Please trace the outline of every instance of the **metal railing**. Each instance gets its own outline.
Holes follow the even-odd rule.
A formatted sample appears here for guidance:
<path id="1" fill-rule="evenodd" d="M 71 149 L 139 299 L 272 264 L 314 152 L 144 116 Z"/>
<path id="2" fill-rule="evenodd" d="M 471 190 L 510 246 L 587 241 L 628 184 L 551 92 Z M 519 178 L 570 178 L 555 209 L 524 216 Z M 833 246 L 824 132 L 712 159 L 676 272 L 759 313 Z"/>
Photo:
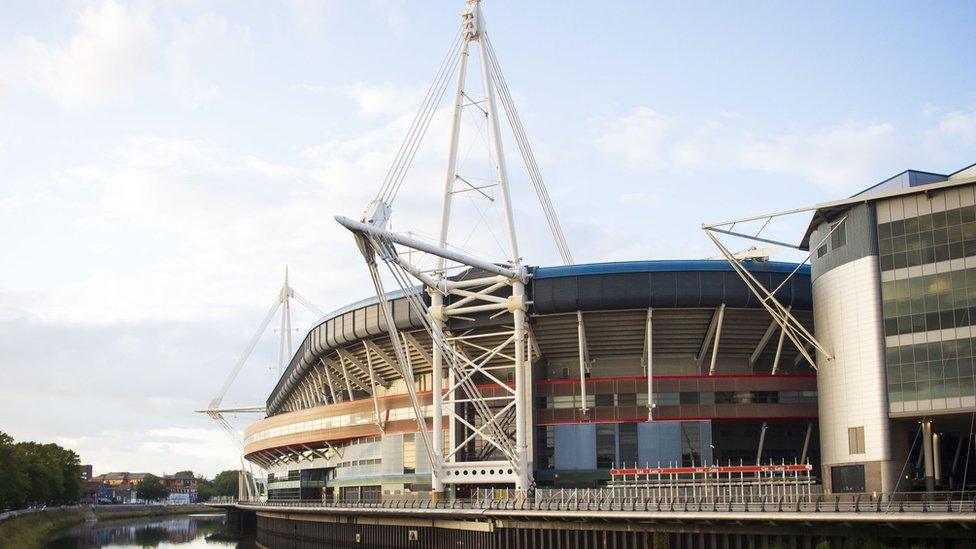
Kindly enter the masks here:
<path id="1" fill-rule="evenodd" d="M 953 492 L 906 492 L 878 494 L 802 494 L 789 497 L 780 496 L 732 495 L 713 497 L 646 497 L 642 494 L 623 495 L 613 489 L 537 489 L 533 495 L 521 497 L 505 491 L 477 491 L 472 498 L 455 498 L 435 501 L 426 494 L 402 496 L 385 496 L 381 499 L 370 499 L 354 501 L 284 500 L 254 501 L 210 501 L 214 504 L 236 503 L 266 507 L 288 507 L 338 509 L 414 510 L 418 511 L 433 510 L 589 512 L 642 512 L 781 513 L 945 513 L 976 514 L 976 494 Z"/>
<path id="2" fill-rule="evenodd" d="M 227 504 L 235 504 L 241 501 L 235 496 L 213 496 L 205 503 L 214 505 Z"/>

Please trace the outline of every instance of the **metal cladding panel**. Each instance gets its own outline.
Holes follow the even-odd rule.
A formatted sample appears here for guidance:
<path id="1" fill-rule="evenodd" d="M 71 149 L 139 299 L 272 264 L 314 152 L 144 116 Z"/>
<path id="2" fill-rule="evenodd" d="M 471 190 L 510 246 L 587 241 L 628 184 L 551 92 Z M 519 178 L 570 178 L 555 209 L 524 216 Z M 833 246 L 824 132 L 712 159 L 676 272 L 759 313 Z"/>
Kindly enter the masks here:
<path id="1" fill-rule="evenodd" d="M 815 249 L 811 259 L 813 278 L 816 279 L 835 268 L 871 255 L 877 256 L 878 252 L 876 233 L 875 203 L 862 204 L 853 207 L 846 212 L 847 217 L 846 226 L 846 244 L 836 249 L 827 243 L 829 252 L 821 257 Z M 824 238 L 831 228 L 830 222 L 826 221 L 820 223 L 810 236 L 810 245 L 812 249 Z"/>
<path id="2" fill-rule="evenodd" d="M 744 282 L 739 276 L 732 278 L 724 277 L 724 293 L 723 295 L 726 299 L 725 304 L 730 307 L 747 307 L 754 301 L 754 297 Z M 775 288 L 767 285 L 766 287 L 770 289 Z"/>
<path id="3" fill-rule="evenodd" d="M 761 307 L 744 282 L 725 261 L 652 261 L 638 262 L 534 268 L 531 286 L 533 304 L 532 313 L 547 314 L 576 311 L 648 308 L 687 308 L 714 307 L 724 303 L 731 307 Z M 808 266 L 804 265 L 776 294 L 777 300 L 798 310 L 810 310 L 812 306 Z M 796 264 L 772 262 L 754 263 L 746 263 L 750 271 L 768 290 L 773 290 L 797 268 Z"/>
<path id="4" fill-rule="evenodd" d="M 687 273 L 677 273 L 676 284 L 675 302 L 677 307 L 688 308 L 700 307 L 701 301 L 701 296 L 700 273 L 696 272 L 689 272 Z"/>
<path id="5" fill-rule="evenodd" d="M 733 304 L 728 302 L 725 291 L 726 281 L 725 273 L 704 272 L 699 274 L 700 288 L 699 295 L 700 303 L 725 303 L 730 306 Z M 748 290 L 739 296 L 731 296 L 734 300 L 736 297 L 743 298 L 747 298 Z M 732 277 L 741 280 L 737 275 Z"/>
<path id="6" fill-rule="evenodd" d="M 681 463 L 682 457 L 681 423 L 675 421 L 638 423 L 638 463 L 654 466 L 660 465 L 665 466 L 675 463 Z"/>
<path id="7" fill-rule="evenodd" d="M 819 277 L 814 285 L 815 303 L 815 335 L 833 354 L 832 361 L 817 353 L 818 413 L 823 465 L 892 461 L 892 441 L 888 411 L 884 349 L 877 256 L 868 256 L 836 267 Z M 853 453 L 849 443 L 849 428 L 864 428 L 864 452 Z M 885 474 L 881 480 L 885 491 L 894 489 L 897 479 Z"/>
<path id="8" fill-rule="evenodd" d="M 568 424 L 566 425 L 555 425 L 554 430 L 555 444 L 554 453 L 555 468 L 561 470 L 596 470 L 596 424 Z"/>
<path id="9" fill-rule="evenodd" d="M 651 272 L 649 275 L 650 295 L 651 297 L 650 302 L 653 306 L 660 307 L 674 307 L 678 304 L 676 303 L 677 289 L 677 273 L 673 272 Z"/>

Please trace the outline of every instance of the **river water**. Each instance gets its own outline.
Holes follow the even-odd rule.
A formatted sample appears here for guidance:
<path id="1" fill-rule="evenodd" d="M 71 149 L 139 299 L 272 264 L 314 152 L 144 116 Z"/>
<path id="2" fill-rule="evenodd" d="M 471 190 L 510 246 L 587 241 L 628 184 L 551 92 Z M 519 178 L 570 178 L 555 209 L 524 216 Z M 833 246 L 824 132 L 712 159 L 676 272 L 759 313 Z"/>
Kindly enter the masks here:
<path id="1" fill-rule="evenodd" d="M 46 549 L 107 548 L 178 547 L 182 549 L 204 548 L 251 549 L 257 548 L 253 536 L 243 536 L 231 533 L 226 523 L 225 514 L 191 514 L 178 516 L 102 521 L 77 527 L 60 535 L 46 545 Z"/>

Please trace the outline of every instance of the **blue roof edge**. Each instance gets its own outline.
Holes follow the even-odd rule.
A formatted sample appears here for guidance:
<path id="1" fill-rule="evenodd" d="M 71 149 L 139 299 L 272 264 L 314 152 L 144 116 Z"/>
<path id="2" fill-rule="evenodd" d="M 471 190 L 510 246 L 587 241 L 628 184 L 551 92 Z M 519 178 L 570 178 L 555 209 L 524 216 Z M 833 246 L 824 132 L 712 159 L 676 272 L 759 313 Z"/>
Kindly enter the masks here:
<path id="1" fill-rule="evenodd" d="M 645 261 L 629 261 L 541 267 L 533 267 L 533 278 L 540 279 L 574 276 L 653 272 L 730 272 L 734 270 L 726 260 L 647 260 Z M 742 262 L 750 272 L 771 272 L 788 274 L 797 269 L 798 264 L 789 262 L 753 261 Z M 810 264 L 801 264 L 797 274 L 810 275 Z"/>

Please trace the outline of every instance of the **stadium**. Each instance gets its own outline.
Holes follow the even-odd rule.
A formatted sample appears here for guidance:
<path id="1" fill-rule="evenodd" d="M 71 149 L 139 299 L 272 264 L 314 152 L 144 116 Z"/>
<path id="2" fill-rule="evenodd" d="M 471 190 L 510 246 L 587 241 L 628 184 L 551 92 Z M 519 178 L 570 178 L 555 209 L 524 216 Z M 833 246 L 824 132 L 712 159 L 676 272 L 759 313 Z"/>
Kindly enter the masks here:
<path id="1" fill-rule="evenodd" d="M 483 24 L 479 0 L 467 0 L 459 32 L 375 197 L 357 218 L 335 217 L 352 234 L 374 290 L 372 296 L 323 314 L 286 284 L 246 351 L 206 411 L 239 446 L 251 469 L 240 474 L 239 497 L 222 503 L 242 525 L 251 520 L 268 546 L 278 538 L 363 547 L 736 547 L 756 544 L 810 547 L 829 536 L 836 545 L 868 535 L 906 546 L 920 540 L 971 539 L 973 446 L 976 421 L 976 166 L 945 174 L 908 170 L 845 199 L 700 226 L 722 256 L 712 260 L 641 260 L 598 264 L 574 261 Z M 390 224 L 395 202 L 425 134 L 452 81 L 456 80 L 439 228 L 417 227 L 431 210 L 420 204 L 423 193 L 408 197 L 406 226 Z M 526 198 L 512 194 L 499 122 L 503 114 L 563 264 L 538 266 L 524 259 L 519 241 L 514 218 Z M 277 383 L 263 406 L 221 408 L 224 395 L 278 310 L 282 310 Z M 487 146 L 489 175 L 471 168 L 460 138 L 463 118 L 476 121 L 473 143 Z M 292 354 L 290 300 L 295 299 L 319 317 Z M 770 261 L 777 249 L 730 250 L 722 240 L 734 238 L 799 251 L 797 263 Z M 792 215 L 809 216 L 804 234 L 780 235 L 775 220 Z M 244 411 L 265 414 L 240 434 L 221 415 Z M 480 87 L 466 80 L 469 60 L 480 65 Z M 484 237 L 490 251 L 469 246 L 471 234 Z M 492 222 L 482 214 L 491 207 L 500 215 Z M 458 208 L 474 202 L 477 217 Z"/>
<path id="2" fill-rule="evenodd" d="M 643 261 L 532 268 L 527 290 L 531 367 L 532 465 L 536 486 L 593 487 L 607 483 L 613 467 L 818 462 L 816 375 L 726 261 Z M 268 499 L 359 499 L 431 490 L 430 462 L 416 437 L 418 428 L 376 298 L 356 302 L 326 315 L 310 330 L 267 402 L 268 417 L 247 428 L 245 456 L 269 471 Z M 402 295 L 391 293 L 387 296 L 415 369 L 412 382 L 420 398 L 427 424 L 431 426 L 432 346 L 419 315 Z M 797 264 L 748 260 L 749 271 L 772 289 L 787 281 L 776 295 L 812 331 L 810 271 L 805 267 L 787 280 Z M 469 319 L 452 318 L 447 333 L 465 336 L 452 341 L 474 356 L 497 344 L 499 321 L 486 312 Z M 499 459 L 497 449 L 474 439 L 463 446 L 458 462 Z M 445 442 L 469 439 L 472 427 L 461 425 L 444 435 Z M 489 400 L 500 390 L 479 372 L 474 379 Z M 480 427 L 470 404 L 458 404 L 455 413 Z M 514 375 L 499 356 L 497 376 L 512 384 Z M 512 426 L 512 414 L 503 425 Z"/>
<path id="3" fill-rule="evenodd" d="M 249 500 L 373 501 L 428 493 L 433 502 L 508 488 L 525 498 L 538 489 L 626 487 L 627 481 L 670 485 L 669 497 L 698 497 L 694 483 L 749 473 L 760 491 L 747 494 L 739 487 L 723 486 L 726 495 L 769 497 L 768 487 L 805 473 L 806 494 L 884 493 L 964 487 L 970 482 L 976 401 L 973 365 L 976 271 L 976 167 L 945 174 L 907 170 L 845 199 L 701 226 L 721 254 L 721 260 L 663 260 L 581 264 L 574 261 L 489 40 L 477 0 L 471 0 L 462 14 L 461 28 L 375 198 L 356 220 L 337 215 L 336 222 L 351 232 L 372 281 L 374 296 L 323 314 L 285 283 L 277 302 L 206 413 L 219 422 L 258 470 L 241 484 Z M 423 137 L 456 75 L 439 234 L 390 229 L 394 205 Z M 511 193 L 499 121 L 504 113 L 563 265 L 534 267 L 523 258 L 514 219 L 516 196 Z M 221 408 L 222 398 L 278 309 L 282 310 L 279 380 L 262 407 Z M 463 117 L 470 112 L 479 125 L 471 142 L 487 146 L 488 177 L 461 159 Z M 294 298 L 320 316 L 292 355 L 289 300 Z M 500 220 L 481 219 L 458 240 L 456 221 L 474 220 L 459 210 L 462 195 L 500 210 Z M 799 263 L 769 261 L 776 249 L 729 250 L 720 238 L 734 237 L 807 253 Z M 801 237 L 776 235 L 771 221 L 798 214 L 812 217 Z M 264 413 L 240 435 L 220 414 L 241 411 Z M 489 256 L 465 247 L 476 231 L 489 232 L 498 246 Z M 481 66 L 480 87 L 465 80 L 469 59 Z M 407 213 L 428 212 L 413 201 Z M 266 490 L 256 479 L 267 472 Z"/>

